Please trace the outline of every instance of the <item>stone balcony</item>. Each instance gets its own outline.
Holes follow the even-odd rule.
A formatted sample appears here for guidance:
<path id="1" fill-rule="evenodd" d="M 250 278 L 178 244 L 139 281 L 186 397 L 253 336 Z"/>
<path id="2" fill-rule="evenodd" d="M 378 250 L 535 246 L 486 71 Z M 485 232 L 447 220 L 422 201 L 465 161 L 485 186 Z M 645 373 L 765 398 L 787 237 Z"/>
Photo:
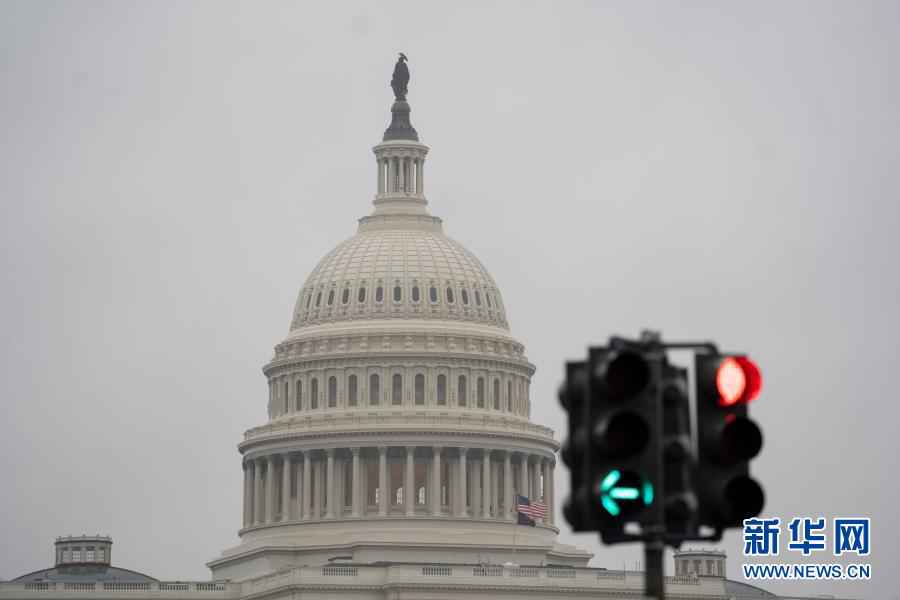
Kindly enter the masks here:
<path id="1" fill-rule="evenodd" d="M 492 589 L 507 594 L 517 592 L 542 592 L 548 598 L 580 591 L 592 594 L 596 598 L 640 597 L 644 582 L 643 572 L 564 567 L 439 564 L 335 564 L 326 566 L 294 568 L 242 581 L 125 583 L 107 582 L 87 583 L 75 582 L 0 583 L 0 600 L 97 598 L 142 600 L 157 598 L 195 598 L 202 600 L 260 597 L 285 597 L 291 593 L 309 590 L 334 592 L 337 598 L 344 588 L 356 598 L 376 598 L 397 597 L 400 592 L 438 590 L 444 595 L 463 597 L 489 597 Z M 725 594 L 722 577 L 675 576 L 666 578 L 668 595 L 672 598 L 723 598 Z"/>

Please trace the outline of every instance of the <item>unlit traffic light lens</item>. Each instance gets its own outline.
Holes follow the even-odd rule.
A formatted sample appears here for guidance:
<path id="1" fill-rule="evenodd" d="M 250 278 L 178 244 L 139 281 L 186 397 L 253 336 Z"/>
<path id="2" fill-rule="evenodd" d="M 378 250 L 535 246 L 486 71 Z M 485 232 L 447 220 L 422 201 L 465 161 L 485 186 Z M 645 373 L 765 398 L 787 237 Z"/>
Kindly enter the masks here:
<path id="1" fill-rule="evenodd" d="M 635 454 L 643 450 L 649 442 L 650 430 L 646 419 L 634 412 L 624 411 L 614 415 L 594 434 L 598 440 L 606 456 L 613 458 L 624 458 Z"/>
<path id="2" fill-rule="evenodd" d="M 650 374 L 650 369 L 644 357 L 634 352 L 623 352 L 610 362 L 605 373 L 605 377 L 611 398 L 615 401 L 623 401 L 641 392 L 648 385 Z"/>
<path id="3" fill-rule="evenodd" d="M 721 461 L 726 464 L 731 464 L 752 459 L 758 454 L 762 446 L 762 435 L 758 426 L 752 421 L 745 417 L 736 417 L 727 422 L 722 430 L 721 439 Z"/>
<path id="4" fill-rule="evenodd" d="M 729 481 L 724 490 L 725 503 L 729 514 L 725 516 L 732 526 L 740 525 L 744 519 L 755 517 L 761 512 L 764 504 L 764 497 L 763 490 L 755 480 L 746 475 L 741 475 Z"/>

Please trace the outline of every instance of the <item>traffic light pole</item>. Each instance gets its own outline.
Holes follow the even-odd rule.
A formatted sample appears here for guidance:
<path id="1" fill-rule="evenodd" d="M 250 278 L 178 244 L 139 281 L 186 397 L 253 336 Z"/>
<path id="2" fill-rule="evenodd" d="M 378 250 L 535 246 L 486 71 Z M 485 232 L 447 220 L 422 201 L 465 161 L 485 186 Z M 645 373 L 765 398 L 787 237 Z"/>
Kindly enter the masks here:
<path id="1" fill-rule="evenodd" d="M 665 545 L 661 539 L 655 539 L 645 543 L 644 547 L 646 568 L 645 573 L 645 596 L 660 600 L 665 600 L 665 582 L 663 566 L 664 550 Z"/>

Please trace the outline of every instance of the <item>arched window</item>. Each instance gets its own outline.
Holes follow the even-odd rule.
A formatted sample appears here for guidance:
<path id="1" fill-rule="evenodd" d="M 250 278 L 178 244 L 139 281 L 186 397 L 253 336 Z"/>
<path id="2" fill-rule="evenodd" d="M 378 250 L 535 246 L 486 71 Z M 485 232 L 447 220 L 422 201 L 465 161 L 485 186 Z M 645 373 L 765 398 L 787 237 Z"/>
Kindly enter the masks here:
<path id="1" fill-rule="evenodd" d="M 322 296 L 322 292 L 321 291 L 317 293 L 315 306 L 318 308 L 319 306 L 320 308 Z"/>
<path id="2" fill-rule="evenodd" d="M 350 375 L 348 378 L 348 406 L 357 406 L 357 396 L 358 392 L 357 385 L 357 375 Z"/>
<path id="3" fill-rule="evenodd" d="M 395 285 L 393 289 L 393 298 L 394 302 L 400 302 L 402 299 L 402 290 L 401 286 L 397 285 Z"/>
<path id="4" fill-rule="evenodd" d="M 469 304 L 469 300 L 468 293 L 466 289 L 462 289 L 461 292 L 461 298 L 464 305 L 468 305 Z"/>
<path id="5" fill-rule="evenodd" d="M 343 291 L 342 298 L 342 304 L 346 305 L 349 302 L 350 292 L 349 288 L 345 288 Z"/>
<path id="6" fill-rule="evenodd" d="M 431 286 L 429 290 L 429 297 L 431 302 L 433 303 L 437 303 L 438 301 L 438 293 L 436 287 L 432 286 Z"/>
<path id="7" fill-rule="evenodd" d="M 333 303 L 335 294 L 333 289 L 329 291 L 329 293 L 327 303 L 328 306 L 331 306 Z"/>
<path id="8" fill-rule="evenodd" d="M 312 378 L 310 384 L 310 409 L 318 409 L 318 383 L 317 378 Z"/>
<path id="9" fill-rule="evenodd" d="M 483 377 L 479 377 L 477 381 L 477 404 L 478 408 L 484 408 L 485 402 L 485 382 Z"/>
<path id="10" fill-rule="evenodd" d="M 493 408 L 496 410 L 500 410 L 500 383 L 499 379 L 495 379 L 493 385 Z"/>
<path id="11" fill-rule="evenodd" d="M 480 292 L 476 289 L 474 293 L 475 297 L 475 301 L 477 306 L 481 306 L 481 301 Z"/>
<path id="12" fill-rule="evenodd" d="M 417 374 L 414 381 L 414 385 L 415 405 L 424 405 L 425 387 L 425 376 L 422 374 Z"/>
<path id="13" fill-rule="evenodd" d="M 392 378 L 392 390 L 391 399 L 393 405 L 398 405 L 402 404 L 402 376 L 399 374 L 394 374 Z"/>
<path id="14" fill-rule="evenodd" d="M 378 375 L 374 373 L 370 375 L 369 388 L 369 397 L 370 405 L 378 405 L 380 401 L 380 379 Z"/>
<path id="15" fill-rule="evenodd" d="M 412 291 L 412 301 L 415 302 L 419 302 L 420 300 L 420 294 L 419 287 L 417 286 L 413 286 Z"/>
<path id="16" fill-rule="evenodd" d="M 302 381 L 298 380 L 296 383 L 296 387 L 295 402 L 296 410 L 298 411 L 302 410 Z"/>
<path id="17" fill-rule="evenodd" d="M 381 303 L 383 300 L 384 291 L 382 286 L 378 286 L 376 289 L 376 293 L 375 300 L 377 303 Z"/>
<path id="18" fill-rule="evenodd" d="M 507 411 L 511 413 L 513 409 L 512 406 L 512 385 L 511 381 L 507 381 Z"/>
<path id="19" fill-rule="evenodd" d="M 458 379 L 458 406 L 466 406 L 467 398 L 467 384 L 466 377 L 461 375 Z"/>
<path id="20" fill-rule="evenodd" d="M 485 295 L 488 308 L 491 308 L 492 306 L 491 296 L 489 292 L 485 294 Z"/>
<path id="21" fill-rule="evenodd" d="M 284 413 L 288 413 L 290 407 L 289 403 L 289 399 L 290 385 L 288 381 L 285 381 L 283 386 L 284 394 L 283 401 Z"/>
<path id="22" fill-rule="evenodd" d="M 312 293 L 308 293 L 307 297 L 306 308 L 309 309 L 311 304 L 312 298 Z"/>
<path id="23" fill-rule="evenodd" d="M 331 376 L 328 381 L 328 407 L 336 407 L 337 399 L 337 381 L 335 376 Z"/>
<path id="24" fill-rule="evenodd" d="M 447 287 L 446 292 L 447 302 L 451 304 L 454 302 L 454 296 L 453 291 L 451 287 Z"/>
<path id="25" fill-rule="evenodd" d="M 358 303 L 364 303 L 366 298 L 366 288 L 363 286 L 359 288 L 358 293 Z"/>
<path id="26" fill-rule="evenodd" d="M 437 404 L 440 405 L 446 405 L 446 390 L 447 386 L 446 375 L 440 374 L 437 378 L 437 390 L 436 388 Z"/>

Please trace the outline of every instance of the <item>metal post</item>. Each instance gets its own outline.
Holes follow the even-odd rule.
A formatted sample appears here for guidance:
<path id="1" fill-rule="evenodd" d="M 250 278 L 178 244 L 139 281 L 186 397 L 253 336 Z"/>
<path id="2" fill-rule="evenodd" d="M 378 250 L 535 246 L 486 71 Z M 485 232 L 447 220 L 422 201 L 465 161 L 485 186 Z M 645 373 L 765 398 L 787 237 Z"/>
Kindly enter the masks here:
<path id="1" fill-rule="evenodd" d="M 644 548 L 646 569 L 645 574 L 645 595 L 660 600 L 665 600 L 663 563 L 664 549 L 664 543 L 660 540 L 651 540 L 646 543 Z"/>

